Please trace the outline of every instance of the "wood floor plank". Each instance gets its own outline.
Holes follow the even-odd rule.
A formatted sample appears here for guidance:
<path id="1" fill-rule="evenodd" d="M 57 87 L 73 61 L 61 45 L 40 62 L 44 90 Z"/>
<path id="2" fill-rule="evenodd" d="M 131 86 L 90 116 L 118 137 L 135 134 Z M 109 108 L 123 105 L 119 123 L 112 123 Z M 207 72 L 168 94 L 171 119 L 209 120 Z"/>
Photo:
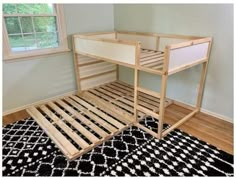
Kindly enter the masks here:
<path id="1" fill-rule="evenodd" d="M 193 124 L 197 124 L 195 125 L 198 126 L 198 124 L 203 126 L 207 128 L 209 128 L 220 133 L 221 134 L 225 134 L 223 133 L 228 134 L 225 136 L 229 136 L 233 137 L 233 127 L 227 130 L 230 130 L 228 131 L 224 131 L 228 128 L 222 128 L 223 122 L 221 122 L 221 125 L 216 125 L 214 122 L 210 121 L 210 122 L 207 120 L 199 118 L 198 115 L 199 113 L 192 118 L 193 121 L 194 119 Z M 169 108 L 169 110 L 173 113 L 183 114 L 187 113 L 184 111 L 186 110 L 180 109 L 174 105 Z"/>
<path id="2" fill-rule="evenodd" d="M 199 129 L 199 125 L 201 125 L 203 126 L 208 123 L 209 119 L 207 117 L 210 117 L 210 119 L 214 119 L 214 117 L 207 115 L 206 115 L 206 119 L 207 119 L 204 124 L 204 119 L 200 122 L 196 120 L 192 119 L 195 118 L 193 117 L 185 123 L 178 127 L 180 129 L 187 133 L 188 133 L 219 148 L 231 154 L 233 154 L 233 141 L 231 142 L 227 141 L 226 143 L 224 134 L 220 132 L 217 132 L 216 130 L 209 133 L 203 130 L 202 130 L 201 126 Z M 176 123 L 180 118 L 184 116 L 184 114 L 182 113 L 177 113 L 173 114 L 173 109 L 178 108 L 178 112 L 184 111 L 186 116 L 186 114 L 191 111 L 187 109 L 173 104 L 167 107 L 165 113 L 165 119 L 164 117 L 165 123 L 172 124 Z M 192 124 L 193 121 L 199 124 L 198 127 L 197 127 L 193 125 Z M 223 124 L 225 123 L 222 119 L 221 122 Z M 199 115 L 197 114 L 195 117 L 197 117 Z M 217 136 L 216 138 L 216 134 L 218 134 Z M 221 128 L 224 129 L 224 127 Z M 224 132 L 227 133 L 227 131 Z"/>
<path id="3" fill-rule="evenodd" d="M 210 126 L 209 126 L 206 124 L 197 123 L 198 119 L 194 117 L 193 116 L 190 120 L 185 123 L 185 124 L 193 127 L 197 129 L 201 129 L 201 131 L 203 131 L 209 134 L 214 134 L 215 137 L 220 139 L 222 135 L 225 137 L 224 140 L 225 142 L 229 142 L 229 143 L 233 141 L 233 137 L 229 135 L 229 134 L 222 131 L 220 131 L 216 129 L 214 129 Z M 173 110 L 167 109 L 166 112 L 168 112 L 168 113 L 173 115 L 174 116 L 178 117 L 180 120 L 184 115 L 185 117 L 185 113 L 178 112 Z"/>
<path id="4" fill-rule="evenodd" d="M 5 126 L 9 124 L 14 123 L 17 121 L 22 120 L 28 118 L 30 118 L 30 116 L 27 112 L 26 110 L 22 110 L 8 115 L 3 116 L 2 126 Z"/>

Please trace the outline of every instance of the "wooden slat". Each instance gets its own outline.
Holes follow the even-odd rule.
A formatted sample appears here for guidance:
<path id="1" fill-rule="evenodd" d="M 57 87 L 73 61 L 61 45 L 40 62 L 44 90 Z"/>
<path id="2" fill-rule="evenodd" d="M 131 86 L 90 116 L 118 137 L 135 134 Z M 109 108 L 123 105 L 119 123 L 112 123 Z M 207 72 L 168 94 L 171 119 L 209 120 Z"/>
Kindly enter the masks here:
<path id="1" fill-rule="evenodd" d="M 150 115 L 155 118 L 158 119 L 159 119 L 159 115 L 156 113 L 152 111 L 147 109 L 148 108 L 141 107 L 143 106 L 138 105 L 137 108 L 138 110 L 143 112 L 148 115 Z"/>
<path id="2" fill-rule="evenodd" d="M 141 66 L 148 65 L 146 64 L 150 64 L 153 63 L 151 64 L 156 63 L 158 62 L 159 63 L 163 63 L 164 59 L 164 57 L 159 57 L 161 58 L 152 59 L 148 61 L 140 62 Z"/>
<path id="3" fill-rule="evenodd" d="M 113 88 L 109 88 L 113 86 L 106 85 L 101 87 L 103 88 L 101 89 L 107 90 L 105 91 L 110 91 L 110 94 L 112 91 L 113 95 L 117 95 L 114 98 L 117 100 L 112 99 L 114 100 L 110 101 L 116 104 L 121 106 L 131 112 L 133 112 L 133 108 L 132 107 L 134 106 L 133 99 L 133 97 L 131 101 L 124 98 L 128 96 L 125 96 L 126 93 L 127 95 L 127 91 L 125 91 L 121 92 L 116 89 L 118 87 Z M 144 116 L 145 114 L 141 112 L 139 112 L 138 115 L 140 116 Z M 119 102 L 123 102 L 125 104 L 120 104 Z M 120 88 L 119 90 L 121 90 Z"/>
<path id="4" fill-rule="evenodd" d="M 107 87 L 112 88 L 115 92 L 119 92 L 123 94 L 124 95 L 129 95 L 133 93 L 130 91 L 128 91 L 122 88 L 118 87 L 113 84 L 108 84 L 110 85 L 104 86 Z"/>
<path id="5" fill-rule="evenodd" d="M 126 106 L 129 110 L 129 108 L 130 107 L 125 104 L 118 101 L 118 99 L 122 98 L 121 97 L 107 91 L 101 88 L 98 88 L 97 91 L 93 90 L 90 91 L 93 92 L 93 93 L 106 99 L 111 103 L 113 103 L 121 108 L 125 107 L 126 109 Z M 119 110 L 123 113 L 126 113 L 131 115 L 130 113 L 122 109 Z M 130 112 L 132 112 L 131 110 Z"/>
<path id="6" fill-rule="evenodd" d="M 121 108 L 125 108 L 126 109 L 130 112 L 132 113 L 133 112 L 133 108 L 132 108 L 126 104 L 121 100 L 122 98 L 122 97 L 117 95 L 114 93 L 112 93 L 102 88 L 97 89 L 105 94 L 109 94 L 107 95 L 114 97 L 112 98 L 115 98 L 110 101 L 111 102 L 121 107 Z M 122 101 L 122 102 L 119 102 L 118 100 Z M 124 112 L 126 112 L 125 110 Z"/>
<path id="7" fill-rule="evenodd" d="M 160 54 L 156 55 L 143 58 L 140 59 L 141 62 L 148 61 L 154 59 L 162 59 L 164 55 L 163 54 Z"/>
<path id="8" fill-rule="evenodd" d="M 141 65 L 149 68 L 152 68 L 156 66 L 160 66 L 159 65 L 163 66 L 163 58 L 162 61 L 156 61 L 149 63 L 148 63 L 144 65 Z"/>
<path id="9" fill-rule="evenodd" d="M 117 88 L 113 88 L 107 85 L 105 86 L 103 86 L 102 89 L 104 89 L 119 96 L 121 97 L 126 95 L 128 93 L 115 89 Z"/>
<path id="10" fill-rule="evenodd" d="M 69 96 L 77 102 L 81 104 L 91 110 L 97 114 L 101 117 L 103 118 L 116 127 L 120 129 L 124 128 L 124 125 L 119 122 L 116 120 L 112 118 L 106 114 L 100 111 L 94 107 L 84 101 L 76 96 Z M 86 93 L 85 96 L 83 93 L 83 97 L 84 96 L 86 97 Z M 89 98 L 88 99 L 89 101 Z"/>
<path id="11" fill-rule="evenodd" d="M 140 59 L 152 56 L 159 54 L 161 54 L 161 52 L 153 52 L 151 53 L 141 52 L 140 58 L 142 58 Z"/>
<path id="12" fill-rule="evenodd" d="M 83 123 L 90 128 L 99 135 L 104 138 L 109 135 L 108 134 L 108 133 L 105 132 L 105 131 L 95 124 L 90 120 L 83 116 L 72 108 L 70 107 L 65 103 L 61 100 L 57 100 L 56 102 L 62 107 L 64 108 Z"/>
<path id="13" fill-rule="evenodd" d="M 140 104 L 147 103 L 152 106 L 155 106 L 151 108 L 149 109 L 156 109 L 154 108 L 159 107 L 159 99 L 155 97 L 142 93 L 139 93 L 139 100 Z M 129 101 L 133 101 L 132 102 L 134 101 L 130 99 L 133 98 L 133 89 L 129 87 L 125 86 L 123 86 L 121 82 L 118 82 L 112 85 L 120 87 L 119 88 L 120 91 L 123 88 L 125 88 L 128 94 L 129 93 L 130 95 L 125 97 L 127 100 L 127 98 L 131 100 Z"/>
<path id="14" fill-rule="evenodd" d="M 131 115 L 132 115 L 132 109 L 130 109 L 130 107 L 123 103 L 118 101 L 118 100 L 120 97 L 121 96 L 116 96 L 112 94 L 110 94 L 107 92 L 104 90 L 100 88 L 97 90 L 92 90 L 88 91 L 91 92 L 99 97 L 101 97 L 105 99 L 110 103 L 114 104 L 114 105 L 118 106 L 120 112 L 121 111 L 123 113 L 125 113 Z M 130 111 L 129 112 L 125 110 L 121 109 L 122 108 L 128 108 L 126 109 Z M 109 96 L 110 95 L 113 96 L 113 98 L 112 98 Z M 109 95 L 106 95 L 108 94 L 109 94 Z"/>
<path id="15" fill-rule="evenodd" d="M 149 73 L 161 75 L 165 73 L 161 70 L 156 70 L 142 66 L 139 66 L 138 69 L 142 71 L 149 72 Z"/>
<path id="16" fill-rule="evenodd" d="M 161 64 L 154 67 L 150 67 L 156 70 L 160 70 L 163 69 L 163 64 Z"/>
<path id="17" fill-rule="evenodd" d="M 93 119 L 93 120 L 97 122 L 101 125 L 108 130 L 113 133 L 115 133 L 118 129 L 108 123 L 98 116 L 96 116 L 96 113 L 95 115 L 91 109 L 91 111 L 90 113 L 90 109 L 85 109 L 81 111 L 83 112 L 82 113 Z M 81 110 L 83 107 L 82 106 L 71 99 L 69 98 L 64 98 L 65 101 L 71 105 L 79 110 Z"/>
<path id="18" fill-rule="evenodd" d="M 118 82 L 120 82 L 121 81 L 117 81 L 113 83 L 111 83 L 112 86 L 117 88 L 121 88 L 126 91 L 127 91 L 127 94 L 130 94 L 128 93 L 132 94 L 133 93 L 133 89 L 129 87 L 125 86 L 124 86 Z"/>
<path id="19" fill-rule="evenodd" d="M 77 148 L 68 140 L 61 134 L 61 132 L 56 129 L 35 107 L 31 107 L 27 109 L 27 111 L 37 122 L 40 126 L 46 133 L 56 144 L 58 147 L 64 154 L 70 158 L 75 154 L 79 152 Z"/>
<path id="20" fill-rule="evenodd" d="M 119 87 L 119 89 L 121 88 L 125 88 L 126 90 L 130 92 L 132 98 L 133 96 L 133 91 L 132 86 L 124 83 L 120 81 L 119 81 L 115 83 L 111 83 L 114 85 Z M 150 103 L 150 101 L 160 104 L 159 103 L 160 99 L 156 97 L 148 95 L 144 93 L 139 93 L 140 100 L 141 99 L 145 101 L 144 97 L 145 98 L 149 100 L 149 101 L 146 101 Z"/>
<path id="21" fill-rule="evenodd" d="M 139 99 L 139 96 L 138 99 L 138 105 L 140 105 L 144 107 L 153 111 L 155 111 L 156 108 L 158 108 L 158 105 L 157 107 L 153 106 L 148 103 L 144 101 Z M 128 99 L 129 101 L 133 102 L 133 97 L 127 96 L 129 97 L 125 97 L 124 99 Z"/>
<path id="22" fill-rule="evenodd" d="M 79 63 L 78 66 L 81 67 L 89 65 L 96 64 L 104 62 L 105 61 L 99 60 L 95 60 L 93 61 L 92 61 L 84 63 Z"/>
<path id="23" fill-rule="evenodd" d="M 155 92 L 150 90 L 139 87 L 138 86 L 138 91 L 148 94 L 152 96 L 160 98 L 160 93 Z"/>
<path id="24" fill-rule="evenodd" d="M 107 102 L 100 98 L 88 92 L 85 92 L 82 97 L 94 104 L 97 104 L 99 108 L 101 108 L 105 110 L 106 112 L 125 124 L 129 124 L 132 123 L 131 119 L 133 119 L 133 116 L 129 115 L 126 111 L 122 111 L 116 106 L 112 104 L 109 104 L 108 106 Z"/>
<path id="25" fill-rule="evenodd" d="M 54 103 L 50 102 L 47 104 L 52 108 L 59 114 L 68 122 L 74 127 L 82 134 L 93 143 L 95 144 L 96 142 L 100 141 L 99 138 L 98 138 L 89 131 L 76 121 L 70 116 L 67 114 L 57 106 Z"/>
<path id="26" fill-rule="evenodd" d="M 102 72 L 87 76 L 83 77 L 80 78 L 81 81 L 84 80 L 93 78 L 99 76 L 105 75 L 111 73 L 116 72 L 116 70 L 108 70 L 110 71 L 106 71 Z"/>
<path id="27" fill-rule="evenodd" d="M 40 109 L 44 112 L 53 120 L 55 124 L 59 126 L 67 135 L 77 143 L 80 147 L 84 149 L 88 147 L 90 145 L 84 140 L 75 132 L 67 125 L 60 119 L 50 110 L 44 105 L 42 105 L 41 104 Z"/>
<path id="28" fill-rule="evenodd" d="M 95 89 L 90 90 L 88 91 L 96 95 L 97 96 L 102 98 L 108 101 L 108 102 L 112 102 L 110 101 L 115 100 L 109 96 L 106 95 L 100 92 Z"/>

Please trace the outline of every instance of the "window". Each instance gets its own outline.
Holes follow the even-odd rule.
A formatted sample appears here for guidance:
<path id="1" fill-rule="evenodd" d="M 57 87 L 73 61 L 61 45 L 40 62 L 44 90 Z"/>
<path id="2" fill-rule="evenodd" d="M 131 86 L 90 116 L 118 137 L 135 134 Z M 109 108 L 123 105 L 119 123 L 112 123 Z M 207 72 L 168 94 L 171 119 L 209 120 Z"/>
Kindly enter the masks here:
<path id="1" fill-rule="evenodd" d="M 48 4 L 3 4 L 3 50 L 4 60 L 20 58 L 55 53 L 63 51 L 69 51 L 67 41 L 62 5 Z"/>

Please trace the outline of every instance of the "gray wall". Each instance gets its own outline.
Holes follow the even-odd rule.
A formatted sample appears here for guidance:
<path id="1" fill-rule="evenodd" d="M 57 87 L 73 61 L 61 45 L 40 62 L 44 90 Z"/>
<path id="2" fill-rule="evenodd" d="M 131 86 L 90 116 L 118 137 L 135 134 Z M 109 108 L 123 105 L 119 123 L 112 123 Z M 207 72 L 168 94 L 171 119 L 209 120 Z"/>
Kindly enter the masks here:
<path id="1" fill-rule="evenodd" d="M 216 113 L 226 117 L 233 121 L 233 5 L 206 5 L 165 5 L 114 5 L 114 15 L 115 29 L 122 30 L 152 32 L 179 34 L 207 36 L 213 36 L 213 43 L 211 56 L 208 70 L 203 103 L 203 108 L 214 113 Z M 191 104 L 195 104 L 197 85 L 199 78 L 200 66 L 193 68 L 169 77 L 167 96 Z M 159 86 L 160 80 L 158 76 L 151 75 L 147 73 L 141 73 L 141 85 L 149 88 L 153 90 L 159 90 Z M 120 70 L 120 79 L 133 84 L 133 72 L 131 69 L 122 67 Z"/>
<path id="2" fill-rule="evenodd" d="M 35 58 L 23 61 L 3 63 L 3 111 L 9 110 L 32 103 L 68 92 L 76 90 L 75 78 L 72 54 L 70 51 L 69 53 L 59 54 L 41 58 Z M 81 32 L 104 31 L 114 30 L 113 5 L 94 5 L 64 4 L 65 19 L 67 27 L 67 32 L 69 40 L 69 45 L 71 48 L 70 39 L 71 39 L 70 35 L 74 33 Z"/>

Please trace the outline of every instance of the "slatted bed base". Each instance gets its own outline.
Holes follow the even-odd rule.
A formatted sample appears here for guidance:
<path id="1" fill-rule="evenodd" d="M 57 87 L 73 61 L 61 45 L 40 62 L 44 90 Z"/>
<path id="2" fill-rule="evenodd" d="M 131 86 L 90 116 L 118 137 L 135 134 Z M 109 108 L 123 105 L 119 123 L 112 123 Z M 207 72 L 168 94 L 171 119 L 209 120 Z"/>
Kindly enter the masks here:
<path id="1" fill-rule="evenodd" d="M 133 87 L 120 81 L 116 81 L 111 83 L 110 83 L 85 91 L 79 95 L 73 95 L 64 97 L 33 107 L 28 108 L 27 111 L 36 121 L 69 160 L 75 159 L 94 148 L 105 141 L 121 132 L 131 126 L 135 124 L 133 113 Z M 139 95 L 139 105 L 149 109 L 151 111 L 158 112 L 159 103 L 159 99 L 141 92 Z M 138 114 L 140 119 L 144 117 L 146 113 L 140 112 Z M 167 100 L 166 106 L 171 103 Z"/>
<path id="2" fill-rule="evenodd" d="M 141 49 L 140 58 L 139 62 L 140 68 L 141 69 L 145 71 L 146 70 L 151 71 L 149 70 L 157 71 L 161 72 L 163 70 L 164 56 L 164 52 L 160 51 L 149 50 L 145 49 Z"/>

